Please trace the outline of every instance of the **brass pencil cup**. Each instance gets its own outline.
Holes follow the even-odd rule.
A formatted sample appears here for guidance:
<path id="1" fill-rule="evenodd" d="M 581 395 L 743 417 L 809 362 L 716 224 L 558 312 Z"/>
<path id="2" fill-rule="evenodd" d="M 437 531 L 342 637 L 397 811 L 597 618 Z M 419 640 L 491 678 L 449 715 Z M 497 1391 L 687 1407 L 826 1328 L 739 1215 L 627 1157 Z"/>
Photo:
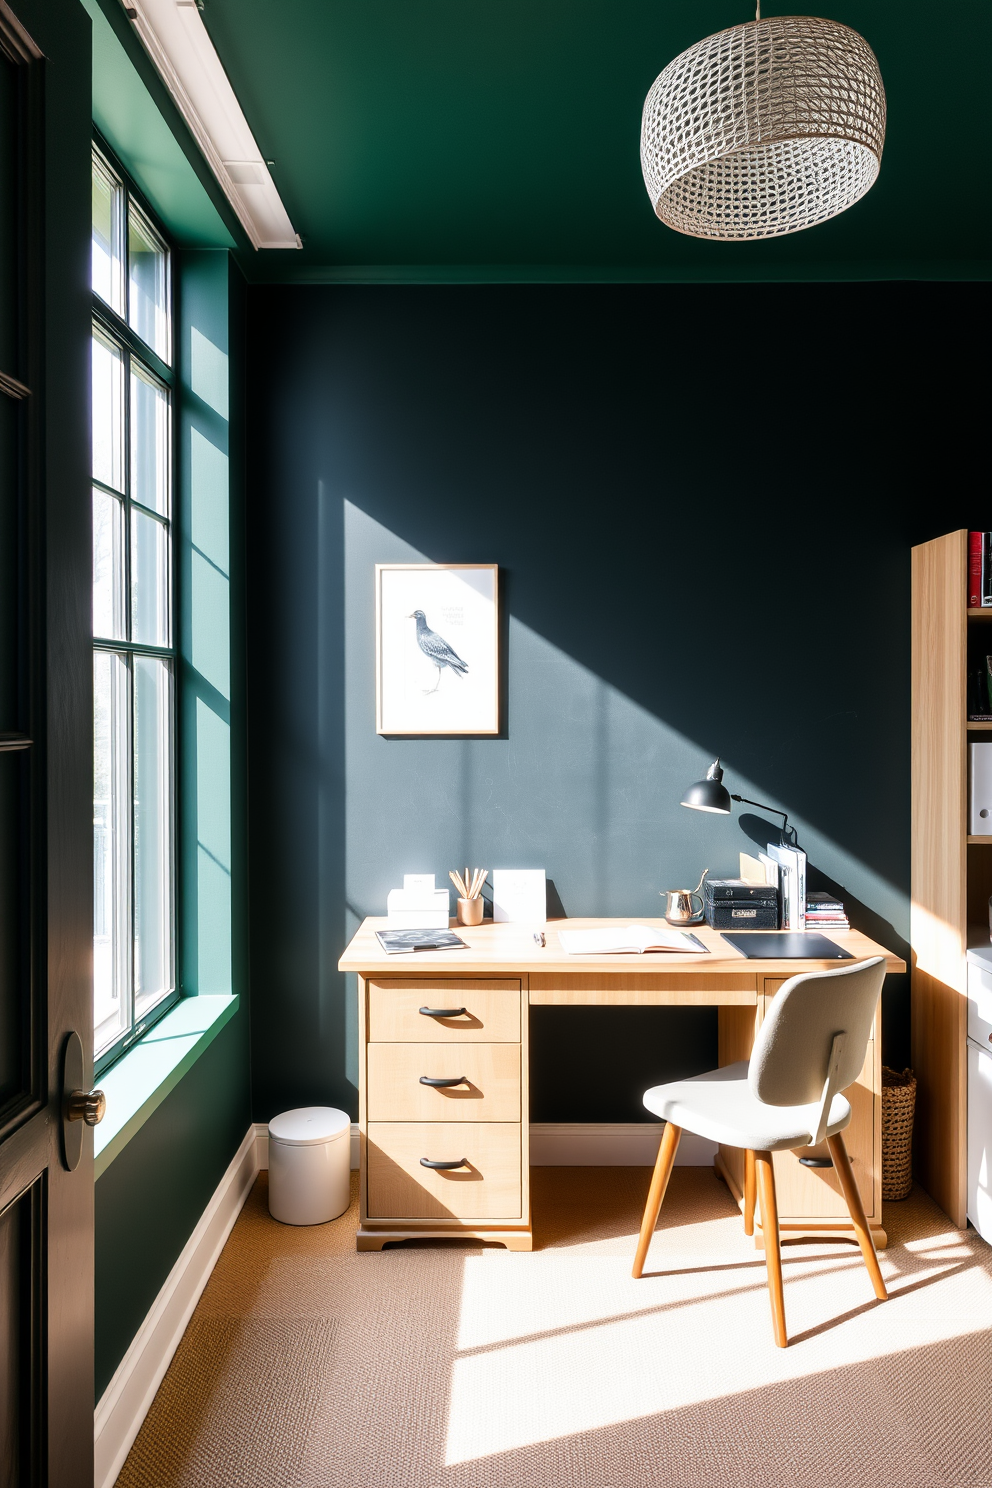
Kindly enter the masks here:
<path id="1" fill-rule="evenodd" d="M 484 901 L 481 895 L 475 898 L 469 899 L 458 897 L 457 902 L 457 922 L 462 925 L 469 926 L 475 926 L 482 923 L 484 912 Z"/>

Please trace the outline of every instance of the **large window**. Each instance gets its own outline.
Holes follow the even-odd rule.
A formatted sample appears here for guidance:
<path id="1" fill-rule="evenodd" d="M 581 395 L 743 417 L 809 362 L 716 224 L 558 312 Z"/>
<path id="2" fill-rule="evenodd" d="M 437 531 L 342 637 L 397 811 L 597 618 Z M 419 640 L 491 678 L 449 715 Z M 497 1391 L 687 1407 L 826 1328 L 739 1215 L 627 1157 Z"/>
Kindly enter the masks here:
<path id="1" fill-rule="evenodd" d="M 93 288 L 92 407 L 94 715 L 94 1013 L 96 1058 L 104 1068 L 176 996 L 175 873 L 175 669 L 173 606 L 173 520 L 171 255 L 164 237 L 137 201 L 123 172 L 96 148 L 93 154 L 92 284 Z"/>

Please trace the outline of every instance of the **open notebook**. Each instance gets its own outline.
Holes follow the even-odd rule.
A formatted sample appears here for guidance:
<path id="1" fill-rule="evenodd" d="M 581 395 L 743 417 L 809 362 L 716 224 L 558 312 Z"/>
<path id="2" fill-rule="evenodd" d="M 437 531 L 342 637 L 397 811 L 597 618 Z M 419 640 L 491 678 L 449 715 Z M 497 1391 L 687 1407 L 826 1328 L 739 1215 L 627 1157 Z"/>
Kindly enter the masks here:
<path id="1" fill-rule="evenodd" d="M 708 954 L 707 947 L 691 933 L 637 924 L 631 924 L 625 927 L 558 932 L 560 944 L 565 952 L 571 955 L 593 955 L 629 953 L 668 952 L 683 954 Z"/>

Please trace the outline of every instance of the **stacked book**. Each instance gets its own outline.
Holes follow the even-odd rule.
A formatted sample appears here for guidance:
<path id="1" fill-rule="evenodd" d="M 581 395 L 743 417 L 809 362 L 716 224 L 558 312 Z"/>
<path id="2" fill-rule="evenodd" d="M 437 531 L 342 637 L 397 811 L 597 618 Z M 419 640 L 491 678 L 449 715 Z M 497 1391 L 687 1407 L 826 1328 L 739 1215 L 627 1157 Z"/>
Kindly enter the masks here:
<path id="1" fill-rule="evenodd" d="M 805 920 L 807 928 L 821 930 L 850 930 L 850 924 L 842 902 L 829 892 L 819 891 L 809 891 L 806 896 Z"/>
<path id="2" fill-rule="evenodd" d="M 788 930 L 801 930 L 805 928 L 806 882 L 807 861 L 805 852 L 797 847 L 768 843 L 766 853 L 759 853 L 757 859 L 745 853 L 740 853 L 740 876 L 746 883 L 771 885 L 778 891 L 779 927 Z"/>
<path id="3" fill-rule="evenodd" d="M 977 665 L 969 664 L 966 707 L 969 722 L 992 722 L 992 654 L 977 658 L 971 657 L 970 662 L 977 660 Z"/>
<path id="4" fill-rule="evenodd" d="M 967 606 L 971 609 L 992 606 L 992 532 L 969 531 L 968 544 Z"/>

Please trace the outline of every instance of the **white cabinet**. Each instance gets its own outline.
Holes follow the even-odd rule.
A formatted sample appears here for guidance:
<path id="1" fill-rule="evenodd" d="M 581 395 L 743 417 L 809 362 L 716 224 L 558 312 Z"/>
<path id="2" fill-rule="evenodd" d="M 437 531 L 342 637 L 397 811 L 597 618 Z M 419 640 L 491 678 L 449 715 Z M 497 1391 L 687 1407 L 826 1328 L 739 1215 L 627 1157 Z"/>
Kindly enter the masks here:
<path id="1" fill-rule="evenodd" d="M 992 1047 L 988 1050 L 969 1039 L 967 1047 L 968 1065 L 968 1147 L 967 1216 L 983 1238 L 992 1243 Z"/>

